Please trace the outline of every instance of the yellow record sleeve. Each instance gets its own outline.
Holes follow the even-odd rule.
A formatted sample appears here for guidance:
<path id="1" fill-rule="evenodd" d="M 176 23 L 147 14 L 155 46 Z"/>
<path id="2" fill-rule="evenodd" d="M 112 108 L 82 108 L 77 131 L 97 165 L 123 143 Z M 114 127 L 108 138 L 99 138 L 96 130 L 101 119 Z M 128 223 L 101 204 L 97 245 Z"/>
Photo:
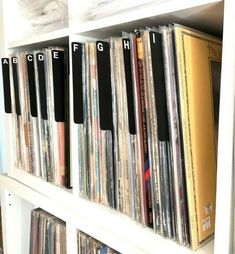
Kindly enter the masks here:
<path id="1" fill-rule="evenodd" d="M 201 245 L 213 236 L 215 225 L 216 175 L 217 139 L 218 112 L 219 104 L 221 53 L 222 49 L 221 40 L 211 36 L 179 25 L 174 25 L 174 32 L 175 47 L 178 81 L 178 88 L 182 130 L 184 153 L 185 163 L 189 218 L 191 245 L 193 249 L 197 249 Z"/>

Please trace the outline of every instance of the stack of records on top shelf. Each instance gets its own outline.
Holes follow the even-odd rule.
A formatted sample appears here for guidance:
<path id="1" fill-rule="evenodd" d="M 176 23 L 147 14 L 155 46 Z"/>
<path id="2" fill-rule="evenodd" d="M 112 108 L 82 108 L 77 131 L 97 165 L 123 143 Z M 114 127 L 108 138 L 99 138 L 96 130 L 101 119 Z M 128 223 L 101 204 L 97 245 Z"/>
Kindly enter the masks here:
<path id="1" fill-rule="evenodd" d="M 101 254 L 117 254 L 120 253 L 116 251 L 97 240 L 86 234 L 80 231 L 77 231 L 78 249 L 78 254 L 86 253 Z"/>
<path id="2" fill-rule="evenodd" d="M 5 93 L 5 103 L 9 97 L 12 110 L 13 147 L 14 157 L 14 167 L 25 171 L 57 185 L 69 187 L 69 152 L 68 137 L 69 133 L 68 122 L 68 66 L 67 53 L 64 48 L 58 48 L 54 47 L 32 52 L 22 52 L 18 54 L 10 59 L 6 58 L 2 59 L 2 65 L 5 72 L 3 76 Z M 9 79 L 4 78 L 9 75 Z"/>
<path id="3" fill-rule="evenodd" d="M 77 194 L 92 200 L 114 208 L 128 215 L 137 221 L 152 228 L 158 233 L 183 245 L 191 245 L 194 250 L 213 236 L 215 219 L 216 154 L 220 81 L 221 39 L 175 24 L 156 28 L 139 29 L 132 33 L 123 33 L 123 37 L 113 37 L 103 41 L 85 42 L 86 43 L 73 42 L 71 46 L 72 66 L 72 116 L 71 123 L 73 148 L 72 161 L 73 168 L 77 173 L 78 185 Z"/>
<path id="4" fill-rule="evenodd" d="M 45 211 L 39 208 L 36 209 L 31 212 L 31 221 L 30 244 L 30 254 L 40 253 L 44 253 L 63 254 L 67 253 L 66 242 L 66 226 L 65 222 Z"/>

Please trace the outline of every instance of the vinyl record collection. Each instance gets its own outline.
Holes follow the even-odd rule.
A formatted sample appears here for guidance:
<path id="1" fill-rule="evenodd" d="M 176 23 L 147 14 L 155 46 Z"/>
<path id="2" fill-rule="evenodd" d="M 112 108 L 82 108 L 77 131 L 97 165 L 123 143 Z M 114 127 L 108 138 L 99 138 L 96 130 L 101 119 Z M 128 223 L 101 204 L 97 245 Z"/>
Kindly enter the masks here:
<path id="1" fill-rule="evenodd" d="M 30 245 L 30 254 L 40 254 L 44 253 L 51 254 L 66 254 L 66 226 L 65 222 L 45 211 L 40 208 L 32 210 L 31 217 L 31 222 Z M 98 253 L 101 254 L 118 254 L 118 252 L 109 247 L 88 235 L 78 230 L 77 233 L 77 238 L 78 254 Z"/>
<path id="2" fill-rule="evenodd" d="M 221 40 L 212 36 L 174 23 L 170 26 L 163 26 L 156 28 L 137 29 L 132 33 L 123 33 L 121 37 L 114 37 L 104 40 L 71 43 L 71 83 L 70 98 L 72 107 L 68 110 L 68 70 L 66 49 L 49 48 L 29 54 L 21 53 L 9 63 L 8 59 L 2 59 L 5 102 L 5 111 L 13 115 L 16 154 L 15 165 L 58 185 L 64 186 L 69 177 L 69 154 L 71 153 L 71 167 L 77 177 L 72 181 L 78 184 L 76 194 L 107 206 L 114 208 L 151 228 L 156 232 L 181 244 L 196 249 L 213 236 L 215 215 L 216 153 L 220 80 Z M 7 65 L 10 70 L 10 79 L 7 75 Z M 69 112 L 71 117 L 69 129 L 68 124 Z M 67 138 L 70 130 L 70 147 Z M 55 55 L 64 61 L 56 61 Z M 12 110 L 6 107 L 12 104 Z"/>
<path id="3" fill-rule="evenodd" d="M 72 132 L 77 134 L 79 144 L 76 151 L 72 151 L 72 164 L 78 173 L 79 183 L 79 194 L 92 200 L 112 207 L 128 215 L 166 237 L 171 238 L 183 245 L 191 245 L 193 249 L 197 248 L 212 236 L 214 231 L 216 169 L 216 147 L 220 82 L 221 40 L 209 35 L 175 24 L 156 28 L 139 29 L 132 33 L 123 33 L 123 37 L 113 37 L 103 41 L 87 42 L 83 43 L 75 42 L 71 45 L 73 92 L 73 120 L 71 126 Z"/>
<path id="4" fill-rule="evenodd" d="M 97 254 L 118 254 L 118 252 L 109 247 L 95 239 L 88 235 L 80 231 L 77 232 L 78 246 L 78 254 L 86 254 L 90 253 Z"/>
<path id="5" fill-rule="evenodd" d="M 66 250 L 66 227 L 65 222 L 52 215 L 45 211 L 39 208 L 36 209 L 31 212 L 31 223 L 30 246 L 30 254 L 34 254 L 36 253 L 40 254 L 45 253 L 52 254 L 63 254 L 67 253 Z"/>
<path id="6" fill-rule="evenodd" d="M 67 53 L 65 49 L 61 48 L 47 48 L 40 51 L 19 53 L 10 59 L 6 58 L 2 58 L 5 102 L 5 108 L 8 113 L 12 112 L 12 116 L 14 141 L 14 166 L 40 177 L 45 180 L 60 186 L 64 186 L 69 187 L 69 171 L 68 150 L 69 152 L 68 137 L 69 130 L 68 123 L 68 95 L 68 74 Z"/>

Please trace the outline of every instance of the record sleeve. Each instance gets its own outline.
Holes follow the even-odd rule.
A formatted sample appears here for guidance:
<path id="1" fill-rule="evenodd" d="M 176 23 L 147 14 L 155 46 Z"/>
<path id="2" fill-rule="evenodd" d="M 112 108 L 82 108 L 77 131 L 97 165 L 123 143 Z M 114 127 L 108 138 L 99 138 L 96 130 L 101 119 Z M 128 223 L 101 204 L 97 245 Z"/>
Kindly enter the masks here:
<path id="1" fill-rule="evenodd" d="M 29 253 L 32 254 L 37 253 L 38 249 L 38 247 L 39 241 L 38 243 L 39 235 L 39 214 L 38 209 L 31 211 L 31 219 L 30 236 L 30 248 Z"/>
<path id="2" fill-rule="evenodd" d="M 142 170 L 143 170 L 144 186 L 143 191 L 145 198 L 146 219 L 146 223 L 149 227 L 153 227 L 152 203 L 151 177 L 151 173 L 149 160 L 148 135 L 147 131 L 146 108 L 146 86 L 145 88 L 146 77 L 144 74 L 144 56 L 142 31 L 141 29 L 136 31 L 136 46 L 137 52 L 138 82 L 137 86 L 138 102 L 139 111 L 138 120 L 140 124 L 141 147 L 144 158 L 144 164 Z"/>
<path id="3" fill-rule="evenodd" d="M 14 134 L 13 143 L 14 141 L 13 148 L 15 156 L 14 161 L 14 167 L 26 170 L 26 157 L 25 153 L 26 147 L 24 137 L 24 127 L 22 113 L 22 100 L 21 91 L 19 85 L 19 69 L 18 58 L 16 57 L 11 57 L 11 64 L 12 68 L 11 69 L 10 76 L 12 87 L 12 101 L 13 123 L 13 136 Z"/>
<path id="4" fill-rule="evenodd" d="M 89 141 L 88 139 L 89 145 L 89 154 L 90 176 L 90 190 L 91 200 L 96 202 L 100 202 L 100 185 L 99 152 L 99 134 L 98 130 L 99 122 L 99 111 L 98 96 L 97 71 L 96 50 L 96 46 L 94 42 L 88 43 L 89 61 L 89 85 L 87 86 L 88 112 L 88 129 Z M 106 177 L 106 174 L 103 176 Z"/>
<path id="5" fill-rule="evenodd" d="M 136 219 L 137 204 L 135 196 L 137 192 L 136 177 L 137 177 L 136 172 L 138 171 L 137 164 L 139 158 L 137 152 L 137 148 L 136 125 L 136 116 L 134 100 L 134 88 L 133 73 L 131 61 L 131 44 L 130 40 L 127 35 L 123 32 L 122 42 L 123 54 L 125 78 L 125 85 L 126 89 L 125 90 L 127 102 L 128 116 L 128 127 L 129 131 L 127 135 L 128 135 L 128 140 L 130 152 L 130 165 L 131 165 L 129 174 L 130 194 L 131 209 L 132 217 Z"/>
<path id="6" fill-rule="evenodd" d="M 50 154 L 52 155 L 51 159 L 52 163 L 52 171 L 53 173 L 52 180 L 54 184 L 68 187 L 70 175 L 69 176 L 68 154 L 65 152 L 68 148 L 68 140 L 67 136 L 68 126 L 68 120 L 66 112 L 67 102 L 64 95 L 68 93 L 67 80 L 68 79 L 67 72 L 67 52 L 62 48 L 47 48 L 44 55 L 45 59 L 46 87 L 48 99 L 47 103 L 48 107 L 47 112 L 50 126 L 51 138 Z"/>
<path id="7" fill-rule="evenodd" d="M 42 175 L 41 170 L 40 160 L 39 153 L 40 155 L 39 141 L 39 137 L 38 132 L 39 134 L 38 121 L 38 115 L 37 100 L 36 93 L 35 76 L 34 61 L 35 63 L 34 55 L 30 53 L 25 53 L 24 57 L 25 65 L 25 70 L 26 74 L 25 76 L 28 96 L 29 98 L 29 106 L 28 110 L 29 118 L 29 128 L 31 129 L 30 142 L 31 147 L 30 148 L 30 155 L 32 162 L 32 173 L 37 176 L 41 176 Z"/>
<path id="8" fill-rule="evenodd" d="M 130 115 L 133 108 L 133 102 L 132 105 L 128 104 L 127 89 L 132 89 L 132 80 L 127 80 L 127 76 L 131 77 L 131 70 L 126 68 L 130 68 L 130 43 L 128 39 L 116 38 L 111 38 L 110 41 L 111 68 L 112 72 L 112 91 L 114 130 L 114 141 L 115 139 L 114 149 L 116 177 L 117 208 L 124 213 L 128 214 L 130 216 L 134 217 L 134 213 L 135 207 L 133 195 L 134 195 L 134 188 L 133 184 L 134 182 L 133 175 L 136 169 L 135 158 L 135 131 L 133 126 L 130 126 L 130 122 L 134 125 L 133 121 L 135 117 Z M 133 100 L 133 92 L 130 90 L 130 96 Z M 129 50 L 129 56 L 124 54 L 126 53 L 126 49 Z M 126 113 L 126 109 L 128 109 L 128 114 Z"/>
<path id="9" fill-rule="evenodd" d="M 154 226 L 155 230 L 167 237 L 172 238 L 174 237 L 174 229 L 172 221 L 172 211 L 174 207 L 172 205 L 173 196 L 171 186 L 172 188 L 171 173 L 171 157 L 169 139 L 166 99 L 164 72 L 162 60 L 162 52 L 161 35 L 154 30 L 146 29 L 142 31 L 143 43 L 143 64 L 144 68 L 146 99 L 145 98 L 148 140 L 149 156 L 152 188 L 153 208 Z"/>
<path id="10" fill-rule="evenodd" d="M 188 218 L 187 196 L 186 193 L 185 179 L 184 156 L 182 142 L 183 142 L 182 137 L 180 121 L 180 112 L 178 107 L 179 103 L 177 93 L 175 69 L 174 60 L 174 50 L 172 42 L 172 31 L 170 27 L 159 27 L 162 34 L 163 58 L 165 74 L 166 94 L 168 113 L 169 127 L 169 131 L 170 143 L 172 151 L 172 165 L 173 169 L 174 189 L 175 211 L 176 240 L 183 245 L 189 245 L 189 234 L 188 227 L 189 229 Z"/>
<path id="11" fill-rule="evenodd" d="M 103 203 L 107 203 L 111 207 L 116 208 L 116 201 L 115 184 L 116 175 L 115 177 L 114 158 L 114 149 L 113 126 L 113 120 L 112 97 L 111 79 L 110 58 L 110 48 L 109 42 L 103 41 L 96 41 L 97 72 L 98 90 L 99 114 L 100 119 L 99 123 L 100 143 L 99 145 L 100 159 L 101 187 L 101 194 L 104 199 Z"/>
<path id="12" fill-rule="evenodd" d="M 27 71 L 25 53 L 18 53 L 17 57 L 18 65 L 18 73 L 19 97 L 21 100 L 21 113 L 22 117 L 23 137 L 21 147 L 23 156 L 24 164 L 24 169 L 25 171 L 33 174 L 34 159 L 33 142 L 33 125 L 30 116 L 30 114 L 29 109 L 30 111 L 29 92 L 28 82 Z"/>
<path id="13" fill-rule="evenodd" d="M 16 165 L 11 162 L 19 162 L 19 168 L 20 166 L 20 159 L 14 146 L 13 145 L 13 141 L 15 137 L 14 133 L 17 132 L 13 128 L 13 106 L 12 101 L 13 91 L 10 77 L 11 69 L 11 64 L 9 58 L 2 58 L 1 63 L 0 74 L 2 78 L 1 82 L 3 86 L 1 86 L 0 91 L 3 95 L 0 100 L 1 108 L 0 117 L 3 123 L 0 127 L 0 139 L 1 147 L 5 149 L 0 149 L 0 173 L 4 173 L 6 169 L 9 169 Z M 11 157 L 9 161 L 9 154 L 11 154 Z"/>
<path id="14" fill-rule="evenodd" d="M 216 135 L 215 119 L 218 114 L 218 98 L 217 102 L 213 97 L 219 88 L 220 78 L 220 68 L 222 47 L 221 46 L 221 40 L 212 36 L 175 24 L 173 29 L 178 79 L 178 89 L 180 100 L 180 107 L 184 152 L 187 190 L 191 243 L 193 249 L 197 249 L 202 244 L 212 237 L 214 233 L 215 223 L 216 176 L 216 156 L 217 152 L 216 143 Z"/>
<path id="15" fill-rule="evenodd" d="M 54 175 L 52 164 L 52 158 L 51 137 L 50 126 L 48 116 L 48 112 L 47 89 L 46 81 L 45 64 L 45 50 L 40 51 L 35 51 L 34 54 L 35 62 L 34 66 L 35 70 L 35 74 L 36 94 L 37 98 L 38 118 L 39 152 L 40 163 L 41 169 L 41 178 L 49 182 L 52 182 Z"/>
<path id="16" fill-rule="evenodd" d="M 116 208 L 115 183 L 115 177 L 113 157 L 114 151 L 113 142 L 113 129 L 112 106 L 111 78 L 110 73 L 110 63 L 109 46 L 108 42 L 102 41 L 88 43 L 89 51 L 89 89 L 87 90 L 88 94 L 88 117 L 88 133 L 91 134 L 89 140 L 89 157 L 90 173 L 91 195 L 91 200 Z"/>
<path id="17" fill-rule="evenodd" d="M 87 79 L 86 75 L 87 73 L 86 69 L 87 65 L 86 60 L 86 54 L 88 53 L 85 49 L 85 45 L 82 43 L 74 42 L 71 44 L 72 58 L 72 67 L 73 99 L 73 107 L 71 108 L 73 117 L 71 122 L 72 138 L 71 143 L 72 141 L 71 157 L 72 155 L 73 171 L 77 172 L 76 177 L 78 180 L 78 189 L 79 195 L 85 197 L 89 197 L 89 175 L 87 174 L 88 170 L 88 162 L 87 139 L 87 101 L 86 91 L 87 87 Z M 75 142 L 73 141 L 78 140 Z"/>
<path id="18" fill-rule="evenodd" d="M 138 69 L 137 52 L 136 35 L 131 33 L 123 35 L 130 40 L 130 58 L 132 74 L 133 87 L 133 93 L 134 97 L 133 101 L 134 105 L 134 113 L 136 129 L 135 155 L 136 160 L 135 161 L 136 166 L 133 178 L 134 182 L 135 189 L 133 197 L 135 205 L 135 219 L 140 222 L 146 225 L 147 223 L 147 209 L 145 204 L 144 183 L 144 176 L 143 172 L 144 164 L 144 156 L 142 148 L 142 129 L 141 122 L 139 118 L 141 114 L 140 101 L 138 86 L 139 82 Z"/>

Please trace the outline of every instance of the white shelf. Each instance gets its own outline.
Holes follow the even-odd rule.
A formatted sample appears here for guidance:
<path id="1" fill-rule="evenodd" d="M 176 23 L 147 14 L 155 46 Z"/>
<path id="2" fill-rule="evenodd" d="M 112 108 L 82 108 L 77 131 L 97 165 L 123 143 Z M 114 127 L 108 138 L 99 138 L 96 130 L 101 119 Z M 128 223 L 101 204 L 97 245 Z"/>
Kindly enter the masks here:
<path id="1" fill-rule="evenodd" d="M 32 35 L 26 38 L 16 41 L 12 41 L 8 43 L 8 48 L 11 49 L 19 47 L 28 46 L 27 48 L 32 47 L 39 48 L 37 47 L 42 47 L 46 45 L 50 45 L 50 43 L 53 43 L 53 45 L 64 44 L 68 42 L 69 30 L 68 28 L 62 28 L 64 29 L 59 29 L 54 31 L 41 33 L 36 34 L 36 32 L 34 33 L 32 33 Z"/>
<path id="2" fill-rule="evenodd" d="M 223 22 L 223 0 L 177 0 L 179 1 L 171 0 L 162 2 L 153 4 L 140 8 L 135 8 L 126 12 L 108 17 L 101 18 L 97 20 L 87 21 L 81 22 L 78 26 L 77 21 L 71 21 L 71 26 L 74 33 L 82 34 L 93 37 L 101 38 L 105 38 L 111 35 L 120 35 L 122 30 L 129 32 L 140 26 L 154 26 L 163 25 L 174 22 L 177 22 L 184 25 L 192 26 L 198 29 L 204 30 L 208 32 L 220 35 L 222 34 Z M 72 1 L 72 9 L 74 4 Z"/>
<path id="3" fill-rule="evenodd" d="M 48 190 L 41 189 L 42 186 L 37 186 L 37 191 L 7 176 L 0 176 L 0 186 L 15 195 L 35 205 L 44 209 L 65 221 L 68 223 L 73 223 L 73 225 L 97 239 L 124 254 L 128 254 L 132 253 L 139 254 L 177 253 L 182 254 L 193 253 L 190 249 L 179 245 L 172 241 L 164 238 L 156 234 L 150 229 L 144 227 L 138 223 L 133 221 L 125 215 L 114 210 L 78 197 L 76 197 L 68 193 L 67 200 L 63 199 L 66 198 L 57 193 L 56 197 L 52 198 L 53 194 L 49 193 Z M 199 254 L 203 253 L 212 254 L 213 252 L 213 241 L 211 241 L 195 252 Z"/>
<path id="4" fill-rule="evenodd" d="M 32 189 L 37 190 L 43 195 L 54 200 L 59 202 L 63 202 L 65 205 L 69 205 L 69 204 L 71 200 L 72 193 L 72 189 L 68 189 L 57 186 L 54 185 L 41 179 L 40 177 L 34 176 L 22 170 L 18 169 L 14 169 L 11 173 L 10 177 L 11 177 L 27 186 Z"/>

